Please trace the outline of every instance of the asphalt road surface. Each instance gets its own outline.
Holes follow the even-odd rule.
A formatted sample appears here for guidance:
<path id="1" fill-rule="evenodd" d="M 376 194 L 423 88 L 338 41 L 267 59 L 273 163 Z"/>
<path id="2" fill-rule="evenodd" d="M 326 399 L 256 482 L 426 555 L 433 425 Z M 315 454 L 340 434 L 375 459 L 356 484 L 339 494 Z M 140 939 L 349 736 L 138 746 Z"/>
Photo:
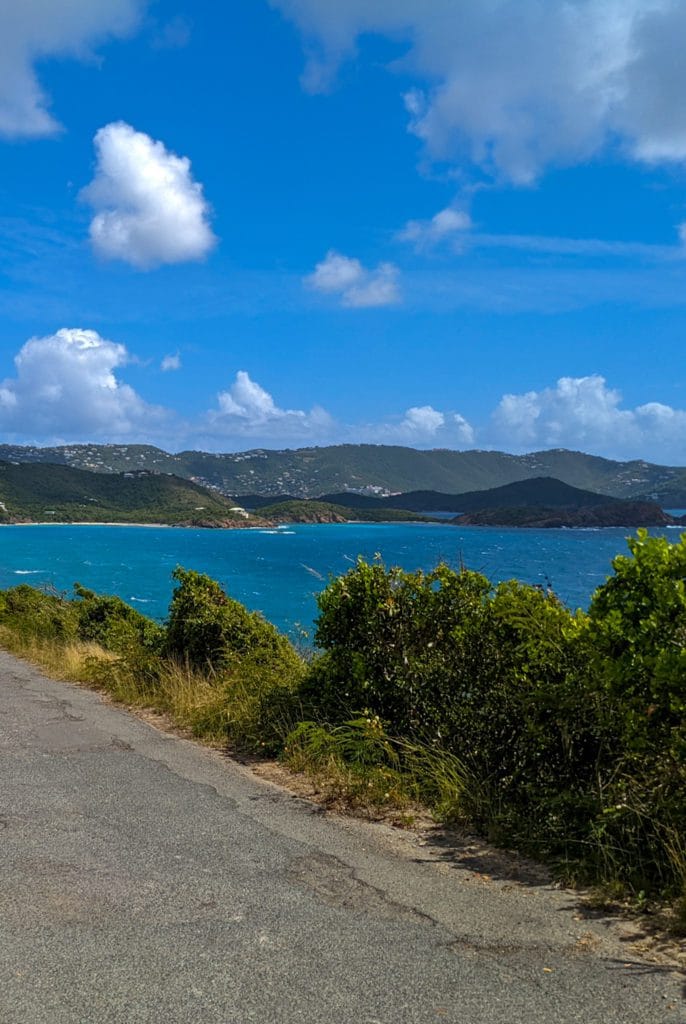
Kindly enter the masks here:
<path id="1" fill-rule="evenodd" d="M 377 825 L 327 816 L 309 803 L 256 778 L 221 755 L 162 732 L 84 690 L 50 680 L 5 653 L 0 657 L 0 1024 L 51 1024 L 97 1022 L 168 1024 L 421 1024 L 436 1022 L 482 1024 L 685 1024 L 684 976 L 641 958 L 613 924 L 585 918 L 572 894 L 484 870 L 483 860 L 455 857 L 448 846 Z"/>

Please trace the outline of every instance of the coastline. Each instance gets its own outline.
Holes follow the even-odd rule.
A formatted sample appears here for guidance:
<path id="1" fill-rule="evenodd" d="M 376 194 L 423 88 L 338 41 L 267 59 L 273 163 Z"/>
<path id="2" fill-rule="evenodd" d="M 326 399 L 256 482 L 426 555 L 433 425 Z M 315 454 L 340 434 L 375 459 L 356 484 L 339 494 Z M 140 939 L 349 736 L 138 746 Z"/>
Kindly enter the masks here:
<path id="1" fill-rule="evenodd" d="M 15 527 L 54 526 L 127 526 L 153 528 L 173 528 L 172 524 L 164 523 L 111 522 L 85 521 L 63 522 L 65 521 L 36 521 L 34 522 L 8 523 L 0 524 L 0 526 Z"/>
<path id="2" fill-rule="evenodd" d="M 269 524 L 252 525 L 205 525 L 190 523 L 171 524 L 167 523 L 150 523 L 105 521 L 37 521 L 14 523 L 1 523 L 0 527 L 69 526 L 137 527 L 178 529 L 262 531 L 269 529 L 277 530 L 297 525 L 314 526 L 377 525 L 399 525 L 398 520 L 384 520 L 372 521 L 351 519 L 341 522 L 307 522 L 296 520 L 289 522 L 281 522 L 273 526 Z M 428 522 L 423 519 L 402 521 L 402 525 L 445 525 L 439 520 Z"/>

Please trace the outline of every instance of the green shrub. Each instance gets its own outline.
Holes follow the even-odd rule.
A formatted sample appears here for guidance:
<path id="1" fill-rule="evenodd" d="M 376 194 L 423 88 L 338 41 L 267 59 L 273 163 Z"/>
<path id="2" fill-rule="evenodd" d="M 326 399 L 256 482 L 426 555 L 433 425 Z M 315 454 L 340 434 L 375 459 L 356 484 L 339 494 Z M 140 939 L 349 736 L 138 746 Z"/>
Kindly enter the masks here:
<path id="1" fill-rule="evenodd" d="M 100 595 L 76 583 L 74 587 L 78 620 L 78 633 L 80 639 L 97 643 L 107 650 L 123 655 L 137 646 L 151 652 L 160 652 L 164 638 L 164 629 L 151 619 L 143 615 L 116 596 Z"/>
<path id="2" fill-rule="evenodd" d="M 591 603 L 586 634 L 589 670 L 609 721 L 611 752 L 602 771 L 603 813 L 594 824 L 604 846 L 620 853 L 623 875 L 630 877 L 635 888 L 686 886 L 686 534 L 675 544 L 639 529 L 637 536 L 628 540 L 630 555 L 616 557 L 613 562 L 614 574 L 596 592 Z"/>
<path id="3" fill-rule="evenodd" d="M 57 593 L 49 593 L 23 584 L 0 593 L 0 623 L 27 640 L 49 641 L 65 644 L 76 639 L 78 626 L 73 604 Z"/>
<path id="4" fill-rule="evenodd" d="M 589 647 L 594 672 L 610 698 L 621 703 L 621 721 L 616 722 L 627 748 L 640 753 L 667 746 L 680 760 L 686 760 L 686 533 L 676 545 L 661 537 L 649 537 L 646 530 L 639 530 L 637 537 L 627 540 L 631 556 L 617 556 L 613 562 L 614 574 L 595 593 L 589 611 Z"/>
<path id="5" fill-rule="evenodd" d="M 360 561 L 354 569 L 332 582 L 319 598 L 320 613 L 315 638 L 325 652 L 312 666 L 308 682 L 310 700 L 333 725 L 364 709 L 379 716 L 394 735 L 437 743 L 501 786 L 515 787 L 533 774 L 544 772 L 555 782 L 561 770 L 573 775 L 580 759 L 592 762 L 596 754 L 586 697 L 579 691 L 579 660 L 576 641 L 581 623 L 550 593 L 512 582 L 499 586 L 494 595 L 487 580 L 479 574 L 442 565 L 430 573 L 410 573 Z"/>
<path id="6" fill-rule="evenodd" d="M 320 612 L 314 640 L 327 653 L 312 666 L 308 696 L 324 716 L 334 723 L 367 707 L 399 735 L 441 738 L 446 727 L 446 697 L 459 699 L 460 692 L 471 693 L 477 672 L 486 664 L 488 652 L 483 648 L 490 585 L 482 575 L 466 571 L 456 572 L 441 564 L 432 573 L 407 573 L 398 568 L 387 569 L 380 563 L 371 565 L 360 559 L 353 570 L 333 581 L 318 598 Z"/>
<path id="7" fill-rule="evenodd" d="M 616 879 L 635 891 L 674 891 L 686 881 L 686 781 L 684 715 L 686 696 L 686 538 L 678 546 L 642 533 L 629 542 L 631 556 L 614 561 L 615 574 L 595 595 L 589 615 L 570 613 L 551 592 L 509 581 L 493 590 L 481 575 L 440 566 L 432 573 L 408 573 L 362 562 L 320 594 L 316 640 L 324 653 L 311 665 L 303 692 L 306 712 L 325 729 L 312 737 L 336 736 L 339 757 L 347 756 L 339 743 L 355 714 L 377 715 L 396 743 L 408 742 L 459 764 L 461 810 L 495 839 L 568 863 L 584 878 Z"/>
<path id="8" fill-rule="evenodd" d="M 178 584 L 172 598 L 163 650 L 165 654 L 187 663 L 194 669 L 211 671 L 222 677 L 243 658 L 249 655 L 252 664 L 281 668 L 285 674 L 299 669 L 301 662 L 289 641 L 258 613 L 248 611 L 242 604 L 227 596 L 218 583 L 205 575 L 178 567 L 172 575 Z"/>
<path id="9" fill-rule="evenodd" d="M 586 655 L 582 637 L 586 618 L 580 612 L 573 616 L 552 592 L 511 581 L 498 586 L 491 604 L 494 633 L 493 645 L 499 652 L 497 679 L 492 689 L 483 695 L 482 703 L 469 708 L 478 747 L 485 755 L 479 769 L 498 790 L 499 815 L 510 834 L 529 835 L 535 842 L 551 845 L 573 839 L 583 831 L 588 814 L 589 791 L 593 795 L 599 758 L 605 747 L 607 728 L 601 700 L 592 687 L 586 668 Z"/>

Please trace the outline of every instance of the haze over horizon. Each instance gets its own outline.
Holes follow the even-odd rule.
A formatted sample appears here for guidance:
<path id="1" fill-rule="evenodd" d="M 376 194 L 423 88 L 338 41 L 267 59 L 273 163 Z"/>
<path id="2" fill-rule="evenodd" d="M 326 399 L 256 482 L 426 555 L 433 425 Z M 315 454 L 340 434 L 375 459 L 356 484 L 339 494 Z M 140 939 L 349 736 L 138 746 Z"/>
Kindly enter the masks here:
<path id="1" fill-rule="evenodd" d="M 686 465 L 686 208 L 685 5 L 675 0 L 501 0 L 482 6 L 454 0 L 237 0 L 231 5 L 169 0 L 26 0 L 0 9 L 0 143 L 3 169 L 0 191 L 0 442 L 48 445 L 83 442 L 150 443 L 171 451 L 194 448 L 222 452 L 359 442 L 519 452 L 561 447 L 616 458 Z"/>

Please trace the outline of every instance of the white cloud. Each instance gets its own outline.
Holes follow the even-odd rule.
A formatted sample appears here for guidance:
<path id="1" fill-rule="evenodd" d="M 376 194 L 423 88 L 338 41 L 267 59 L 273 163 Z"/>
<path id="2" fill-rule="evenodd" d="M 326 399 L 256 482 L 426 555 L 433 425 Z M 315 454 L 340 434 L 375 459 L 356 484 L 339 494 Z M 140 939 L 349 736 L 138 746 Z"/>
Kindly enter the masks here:
<path id="1" fill-rule="evenodd" d="M 495 448 L 507 451 L 531 451 L 549 448 L 568 448 L 619 459 L 647 459 L 659 463 L 686 464 L 686 412 L 658 402 L 648 402 L 629 409 L 623 406 L 621 394 L 598 375 L 560 378 L 554 386 L 536 391 L 504 395 L 490 417 L 486 411 L 479 427 L 466 419 L 462 414 L 438 409 L 429 404 L 410 406 L 404 413 L 373 421 L 335 420 L 318 405 L 309 411 L 281 408 L 272 395 L 243 371 L 238 372 L 232 386 L 218 396 L 217 405 L 194 430 L 212 445 L 241 447 L 249 437 L 254 446 L 277 447 L 345 443 L 403 444 L 416 447 L 464 448 Z"/>
<path id="2" fill-rule="evenodd" d="M 305 414 L 299 411 L 285 411 L 278 408 L 270 394 L 257 383 L 252 380 L 246 371 L 238 371 L 234 384 L 228 391 L 222 392 L 218 395 L 219 410 L 222 415 L 238 417 L 252 424 L 261 424 L 270 419 L 279 418 L 288 415 L 304 418 Z"/>
<path id="3" fill-rule="evenodd" d="M 398 282 L 399 273 L 396 266 L 388 262 L 383 262 L 375 270 L 366 272 L 361 282 L 344 291 L 342 298 L 343 304 L 349 307 L 357 308 L 387 306 L 397 304 L 401 298 Z"/>
<path id="4" fill-rule="evenodd" d="M 364 276 L 365 272 L 359 260 L 342 255 L 333 250 L 329 250 L 324 260 L 317 264 L 314 271 L 307 279 L 308 283 L 317 290 L 326 293 L 334 293 L 343 292 L 360 282 Z"/>
<path id="5" fill-rule="evenodd" d="M 181 361 L 180 354 L 178 353 L 165 355 L 161 361 L 160 368 L 163 372 L 175 371 L 181 369 Z"/>
<path id="6" fill-rule="evenodd" d="M 445 421 L 444 415 L 429 405 L 418 407 L 412 407 L 407 410 L 400 426 L 401 430 L 405 430 L 409 433 L 421 436 L 434 436 L 439 429 L 444 425 Z"/>
<path id="7" fill-rule="evenodd" d="M 397 235 L 398 240 L 414 243 L 416 247 L 420 248 L 462 235 L 472 227 L 471 219 L 468 213 L 463 210 L 453 207 L 448 207 L 441 210 L 429 220 L 410 220 Z"/>
<path id="8" fill-rule="evenodd" d="M 305 282 L 315 290 L 327 294 L 336 294 L 344 306 L 357 308 L 383 306 L 395 304 L 400 301 L 397 267 L 390 263 L 382 263 L 372 270 L 365 269 L 359 260 L 338 253 L 334 250 L 329 250 L 323 260 L 317 264 L 312 274 L 305 278 Z"/>
<path id="9" fill-rule="evenodd" d="M 129 386 L 118 379 L 114 372 L 131 360 L 125 346 L 105 339 L 93 330 L 63 328 L 51 336 L 30 338 L 15 357 L 16 376 L 3 381 L 0 387 L 0 428 L 4 431 L 44 441 L 53 438 L 85 440 L 100 438 L 111 440 L 129 437 L 133 434 L 148 436 L 166 420 L 162 409 L 149 405 Z"/>
<path id="10" fill-rule="evenodd" d="M 95 209 L 96 213 L 90 225 L 90 238 L 96 253 L 106 259 L 120 259 L 142 270 L 165 263 L 176 263 L 204 258 L 217 242 L 208 223 L 209 207 L 203 195 L 203 187 L 192 179 L 190 159 L 170 153 L 162 143 L 122 122 L 114 122 L 100 129 L 95 136 L 97 163 L 95 179 L 81 192 L 81 197 Z"/>
<path id="11" fill-rule="evenodd" d="M 282 444 L 288 441 L 299 441 L 303 443 L 322 440 L 330 434 L 333 422 L 328 413 L 317 405 L 308 412 L 278 407 L 271 394 L 251 378 L 246 371 L 239 370 L 230 388 L 217 395 L 217 408 L 210 411 L 206 418 L 206 425 L 210 433 L 222 436 L 248 437 L 270 439 L 271 443 Z"/>
<path id="12" fill-rule="evenodd" d="M 505 394 L 492 417 L 491 438 L 493 443 L 521 449 L 560 447 L 583 450 L 620 458 L 650 458 L 659 462 L 674 461 L 683 462 L 686 458 L 686 411 L 676 409 L 661 403 L 651 402 L 632 408 L 621 408 L 621 392 L 608 387 L 603 376 L 593 375 L 579 378 L 565 377 L 559 379 L 554 387 L 520 394 Z"/>
<path id="13" fill-rule="evenodd" d="M 375 32 L 403 43 L 406 53 L 389 66 L 415 78 L 417 85 L 405 94 L 410 130 L 423 140 L 430 158 L 462 164 L 468 161 L 490 174 L 519 183 L 530 183 L 550 165 L 572 165 L 617 144 L 632 159 L 649 162 L 686 160 L 686 63 L 682 57 L 686 28 L 686 5 L 680 0 L 493 0 L 487 3 L 457 3 L 453 0 L 301 0 L 271 0 L 303 33 L 309 58 L 302 84 L 310 91 L 326 90 L 342 61 L 354 56 L 358 37 Z"/>
<path id="14" fill-rule="evenodd" d="M 47 136 L 56 133 L 61 126 L 49 111 L 49 100 L 41 88 L 34 70 L 34 64 L 47 58 L 73 57 L 79 59 L 92 59 L 92 47 L 110 37 L 121 37 L 134 29 L 143 6 L 143 0 L 71 0 L 59 4 L 52 0 L 22 0 L 13 3 L 7 0 L 0 5 L 0 137 L 19 138 Z"/>
<path id="15" fill-rule="evenodd" d="M 210 411 L 197 429 L 199 435 L 213 445 L 233 443 L 239 447 L 249 437 L 255 445 L 269 447 L 297 446 L 319 444 L 362 443 L 423 445 L 439 443 L 444 446 L 469 444 L 473 439 L 473 429 L 460 414 L 447 415 L 429 405 L 409 407 L 402 416 L 393 416 L 381 421 L 363 423 L 337 421 L 321 406 L 315 405 L 310 411 L 280 408 L 270 393 L 250 377 L 246 371 L 239 371 L 230 388 L 218 395 L 216 408 Z"/>
<path id="16" fill-rule="evenodd" d="M 427 447 L 461 448 L 470 445 L 474 438 L 474 430 L 464 417 L 457 413 L 445 413 L 429 405 L 409 407 L 402 416 L 390 416 L 380 422 L 372 423 L 339 425 L 336 437 L 352 443 L 402 444 L 410 446 Z"/>
<path id="17" fill-rule="evenodd" d="M 552 387 L 504 395 L 489 418 L 477 427 L 458 412 L 442 411 L 429 404 L 410 406 L 404 413 L 364 424 L 348 418 L 336 420 L 318 404 L 307 410 L 281 407 L 272 395 L 242 369 L 228 388 L 218 394 L 215 407 L 201 416 L 184 422 L 177 412 L 149 404 L 118 376 L 120 369 L 133 360 L 125 347 L 90 330 L 64 328 L 48 336 L 30 338 L 15 356 L 15 375 L 0 381 L 0 429 L 7 439 L 33 443 L 154 441 L 172 450 L 189 445 L 232 451 L 254 446 L 278 448 L 341 443 L 405 444 L 418 447 L 469 448 L 477 445 L 509 451 L 529 451 L 551 448 L 577 449 L 617 459 L 644 459 L 663 464 L 686 465 L 686 410 L 653 401 L 626 408 L 619 391 L 608 386 L 603 376 L 562 377 Z"/>
<path id="18" fill-rule="evenodd" d="M 475 431 L 471 424 L 459 413 L 455 413 L 452 418 L 454 423 L 453 430 L 455 431 L 456 443 L 462 446 L 469 446 L 474 444 L 475 440 Z"/>

